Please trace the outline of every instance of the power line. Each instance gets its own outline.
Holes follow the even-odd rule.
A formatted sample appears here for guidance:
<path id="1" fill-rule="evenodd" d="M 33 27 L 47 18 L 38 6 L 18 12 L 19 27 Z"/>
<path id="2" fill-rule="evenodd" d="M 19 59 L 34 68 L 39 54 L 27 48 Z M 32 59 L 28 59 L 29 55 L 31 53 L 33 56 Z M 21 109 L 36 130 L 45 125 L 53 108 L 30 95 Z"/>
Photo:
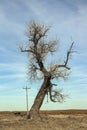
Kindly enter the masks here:
<path id="1" fill-rule="evenodd" d="M 26 101 L 27 113 L 27 117 L 29 114 L 28 107 L 29 109 L 28 104 L 28 89 L 31 89 L 26 86 L 25 88 L 22 88 L 26 90 Z"/>

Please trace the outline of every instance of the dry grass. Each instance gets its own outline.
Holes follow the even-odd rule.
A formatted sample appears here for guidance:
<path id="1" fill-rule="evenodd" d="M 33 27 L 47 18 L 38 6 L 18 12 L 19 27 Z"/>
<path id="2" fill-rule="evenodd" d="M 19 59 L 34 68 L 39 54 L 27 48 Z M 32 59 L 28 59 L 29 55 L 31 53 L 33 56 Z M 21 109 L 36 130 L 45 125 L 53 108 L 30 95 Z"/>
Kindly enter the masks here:
<path id="1" fill-rule="evenodd" d="M 41 112 L 41 120 L 33 121 L 35 120 L 27 120 L 25 115 L 26 114 L 22 112 L 20 115 L 20 113 L 18 114 L 13 112 L 9 113 L 8 112 L 4 113 L 0 113 L 0 130 L 87 130 L 87 113 L 86 113 L 87 111 L 75 111 L 71 110 L 73 111 L 67 111 L 67 112 L 62 111 L 58 112 L 60 111 L 47 111 L 49 112 L 45 111 Z M 62 112 L 62 114 L 60 113 Z"/>

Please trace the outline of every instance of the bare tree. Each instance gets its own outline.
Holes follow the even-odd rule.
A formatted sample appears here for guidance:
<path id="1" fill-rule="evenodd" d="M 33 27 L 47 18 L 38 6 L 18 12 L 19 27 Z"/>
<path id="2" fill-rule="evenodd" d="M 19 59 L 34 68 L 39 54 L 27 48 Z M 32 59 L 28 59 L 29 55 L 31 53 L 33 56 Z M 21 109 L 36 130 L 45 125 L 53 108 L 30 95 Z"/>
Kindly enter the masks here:
<path id="1" fill-rule="evenodd" d="M 22 52 L 26 52 L 28 54 L 29 62 L 28 74 L 31 80 L 32 79 L 34 80 L 37 79 L 41 80 L 38 77 L 39 74 L 41 78 L 42 80 L 43 78 L 43 82 L 38 93 L 30 110 L 29 117 L 35 119 L 39 118 L 39 111 L 44 99 L 47 93 L 48 95 L 49 93 L 49 97 L 52 102 L 63 102 L 65 98 L 65 95 L 63 94 L 61 89 L 54 89 L 54 86 L 56 86 L 56 84 L 54 84 L 53 85 L 52 80 L 56 78 L 56 79 L 61 78 L 65 79 L 68 75 L 68 71 L 70 70 L 70 67 L 68 67 L 68 62 L 70 58 L 72 52 L 73 52 L 72 50 L 74 42 L 71 43 L 70 47 L 67 51 L 65 61 L 61 64 L 59 64 L 59 63 L 49 67 L 49 69 L 48 70 L 45 64 L 46 57 L 51 53 L 52 54 L 57 51 L 56 47 L 57 49 L 58 41 L 56 40 L 47 42 L 49 41 L 46 40 L 47 34 L 48 30 L 49 32 L 49 27 L 44 26 L 46 25 L 39 24 L 33 21 L 28 26 L 26 34 L 28 38 L 29 42 L 30 43 L 27 43 L 26 47 L 20 46 L 21 53 Z"/>

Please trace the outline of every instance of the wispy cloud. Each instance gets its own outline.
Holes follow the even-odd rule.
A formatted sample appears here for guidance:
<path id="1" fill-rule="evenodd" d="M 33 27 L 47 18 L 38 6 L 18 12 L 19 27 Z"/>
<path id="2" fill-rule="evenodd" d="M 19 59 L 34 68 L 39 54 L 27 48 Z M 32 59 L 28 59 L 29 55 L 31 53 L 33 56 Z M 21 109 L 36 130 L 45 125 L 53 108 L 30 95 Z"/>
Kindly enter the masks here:
<path id="1" fill-rule="evenodd" d="M 16 73 L 20 75 L 20 72 L 22 74 L 26 73 L 26 69 L 24 64 L 16 63 L 0 63 L 0 72 L 4 72 L 2 74 L 5 72 L 7 72 L 7 76 L 9 72 L 10 74 L 11 72 L 15 74 L 16 74 Z M 1 74 L 0 73 L 0 75 L 1 75 Z M 5 74 L 4 73 L 4 75 L 5 75 Z"/>

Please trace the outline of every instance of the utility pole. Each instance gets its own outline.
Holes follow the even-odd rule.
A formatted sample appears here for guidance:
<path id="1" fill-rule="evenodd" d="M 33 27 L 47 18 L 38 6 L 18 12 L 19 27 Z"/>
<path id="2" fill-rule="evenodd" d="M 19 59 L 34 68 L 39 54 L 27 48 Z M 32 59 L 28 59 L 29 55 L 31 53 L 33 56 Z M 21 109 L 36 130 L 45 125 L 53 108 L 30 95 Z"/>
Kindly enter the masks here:
<path id="1" fill-rule="evenodd" d="M 31 89 L 26 86 L 25 88 L 22 88 L 26 90 L 26 101 L 27 113 L 27 118 L 29 114 L 28 107 L 28 89 Z"/>

